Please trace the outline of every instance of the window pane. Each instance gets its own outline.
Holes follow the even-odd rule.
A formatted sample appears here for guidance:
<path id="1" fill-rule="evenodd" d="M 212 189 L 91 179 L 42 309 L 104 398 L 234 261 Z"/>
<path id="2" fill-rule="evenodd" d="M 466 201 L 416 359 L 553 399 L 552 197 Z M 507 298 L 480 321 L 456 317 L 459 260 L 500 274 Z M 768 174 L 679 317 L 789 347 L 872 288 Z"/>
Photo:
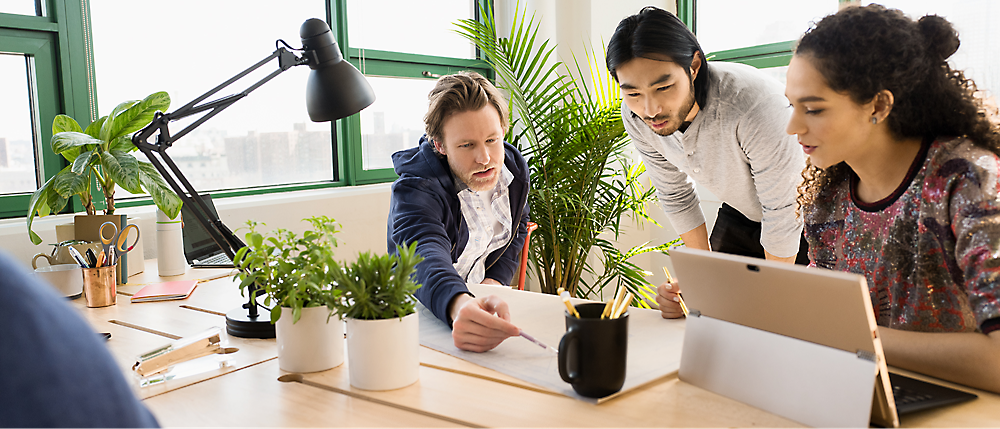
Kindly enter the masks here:
<path id="1" fill-rule="evenodd" d="M 367 170 L 386 168 L 392 168 L 391 156 L 393 152 L 416 146 L 424 132 L 423 117 L 427 110 L 428 104 L 427 96 L 437 81 L 430 79 L 410 79 L 367 77 L 378 97 L 372 105 L 361 112 L 360 118 L 361 122 L 363 168 Z"/>
<path id="2" fill-rule="evenodd" d="M 44 1 L 40 4 L 36 5 L 36 0 L 3 0 L 0 4 L 0 13 L 5 13 L 22 15 L 43 16 L 42 11 L 44 8 Z"/>
<path id="3" fill-rule="evenodd" d="M 959 49 L 950 59 L 952 67 L 964 71 L 967 77 L 972 78 L 980 90 L 989 90 L 994 97 L 1000 92 L 1000 57 L 995 54 L 1000 51 L 1000 12 L 1000 2 L 993 0 L 964 0 L 960 2 L 942 2 L 938 0 L 887 0 L 876 2 L 891 8 L 898 8 L 915 19 L 928 14 L 936 14 L 948 19 L 957 29 L 961 43 Z"/>
<path id="4" fill-rule="evenodd" d="M 157 4 L 127 0 L 103 0 L 91 2 L 96 73 L 100 116 L 108 115 L 121 101 L 141 98 L 158 91 L 167 91 L 171 98 L 171 112 L 272 54 L 277 38 L 300 48 L 299 28 L 307 18 L 326 16 L 324 0 L 287 0 L 280 4 L 264 1 L 229 1 L 173 0 L 167 8 Z M 308 67 L 295 67 L 278 76 L 180 139 L 167 152 L 178 164 L 184 174 L 199 191 L 333 180 L 331 124 L 310 122 L 304 100 Z M 211 100 L 240 92 L 279 68 L 277 61 L 273 60 L 261 68 L 219 92 Z M 121 23 L 145 20 L 154 15 L 157 30 L 137 35 L 123 27 Z M 176 134 L 199 116 L 170 123 L 171 133 Z"/>
<path id="5" fill-rule="evenodd" d="M 697 37 L 703 49 L 708 53 L 757 45 L 793 40 L 797 40 L 812 22 L 838 10 L 838 0 L 770 0 L 766 2 L 739 0 L 696 0 Z"/>
<path id="6" fill-rule="evenodd" d="M 36 110 L 29 95 L 28 66 L 25 55 L 7 54 L 0 54 L 0 94 L 4 94 L 0 99 L 0 194 L 32 192 L 39 187 L 36 177 L 36 157 L 34 147 L 35 135 L 31 112 Z"/>
<path id="7" fill-rule="evenodd" d="M 453 32 L 457 27 L 453 23 L 460 19 L 472 19 L 475 15 L 475 0 L 437 0 L 431 3 L 411 0 L 348 0 L 348 27 L 350 47 L 459 58 L 475 58 L 475 51 L 471 43 Z"/>
<path id="8" fill-rule="evenodd" d="M 777 80 L 779 82 L 784 86 L 786 83 L 786 78 L 787 66 L 783 66 L 779 67 L 772 67 L 760 69 L 761 71 Z"/>

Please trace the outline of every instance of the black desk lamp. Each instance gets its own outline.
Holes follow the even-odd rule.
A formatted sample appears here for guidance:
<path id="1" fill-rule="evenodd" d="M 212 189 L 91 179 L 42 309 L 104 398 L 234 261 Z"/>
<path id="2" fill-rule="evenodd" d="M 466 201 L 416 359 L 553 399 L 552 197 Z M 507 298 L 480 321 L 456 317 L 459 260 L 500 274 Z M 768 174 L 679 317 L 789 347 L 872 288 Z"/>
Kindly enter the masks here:
<path id="1" fill-rule="evenodd" d="M 279 74 L 294 66 L 307 65 L 312 69 L 308 80 L 306 97 L 308 113 L 313 122 L 331 121 L 355 114 L 375 101 L 375 94 L 362 74 L 352 65 L 344 60 L 330 29 L 324 21 L 313 18 L 304 22 L 299 30 L 303 46 L 301 57 L 295 55 L 283 40 L 276 42 L 282 44 L 271 55 L 172 113 L 164 114 L 157 112 L 152 122 L 132 136 L 132 143 L 143 153 L 185 204 L 191 208 L 197 222 L 203 225 L 213 239 L 232 260 L 245 244 L 209 210 L 204 201 L 166 152 L 175 141 Z M 227 313 L 227 331 L 230 335 L 246 338 L 274 338 L 275 331 L 268 314 L 260 318 L 255 297 L 262 291 L 252 284 L 249 289 L 249 303 Z M 275 58 L 279 61 L 280 68 L 241 92 L 201 104 L 206 99 Z M 171 136 L 168 127 L 169 122 L 207 111 L 204 115 L 178 133 Z M 157 133 L 155 144 L 146 140 Z"/>

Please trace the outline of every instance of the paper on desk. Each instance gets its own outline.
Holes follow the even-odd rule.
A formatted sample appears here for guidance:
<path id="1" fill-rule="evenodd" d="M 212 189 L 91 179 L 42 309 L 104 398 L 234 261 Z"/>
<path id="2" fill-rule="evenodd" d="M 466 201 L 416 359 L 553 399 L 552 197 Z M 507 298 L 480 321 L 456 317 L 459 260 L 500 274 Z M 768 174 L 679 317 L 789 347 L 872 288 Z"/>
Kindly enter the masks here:
<path id="1" fill-rule="evenodd" d="M 426 308 L 418 304 L 420 315 L 420 343 L 424 346 L 505 374 L 564 395 L 592 403 L 601 403 L 657 379 L 676 373 L 679 368 L 684 331 L 684 320 L 663 320 L 658 310 L 629 309 L 629 344 L 625 385 L 618 393 L 599 399 L 580 396 L 559 376 L 557 356 L 520 337 L 509 338 L 493 350 L 483 353 L 468 352 L 455 348 L 449 327 Z M 486 285 L 469 285 L 470 290 L 477 296 L 496 295 L 509 304 L 512 323 L 544 343 L 556 347 L 565 331 L 565 307 L 558 296 L 514 290 L 509 288 Z M 574 303 L 583 301 L 574 299 Z"/>

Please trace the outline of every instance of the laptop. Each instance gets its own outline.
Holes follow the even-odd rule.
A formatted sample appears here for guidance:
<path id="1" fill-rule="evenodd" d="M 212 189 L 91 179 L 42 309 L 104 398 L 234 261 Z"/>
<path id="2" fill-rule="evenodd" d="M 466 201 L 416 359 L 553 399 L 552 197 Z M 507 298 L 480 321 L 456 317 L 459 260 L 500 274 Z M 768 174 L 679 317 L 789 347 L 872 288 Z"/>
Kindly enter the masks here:
<path id="1" fill-rule="evenodd" d="M 181 207 L 184 221 L 182 231 L 185 257 L 192 268 L 234 268 L 233 261 L 229 258 L 197 219 L 192 209 L 185 205 Z M 206 194 L 201 195 L 213 218 L 218 218 L 218 214 L 210 195 Z"/>
<path id="2" fill-rule="evenodd" d="M 977 395 L 888 372 L 865 276 L 693 249 L 677 248 L 669 253 L 677 276 L 683 287 L 683 296 L 690 313 L 687 320 L 679 378 L 689 383 L 808 425 L 828 427 L 868 426 L 869 422 L 886 427 L 899 427 L 899 415 L 974 399 Z"/>

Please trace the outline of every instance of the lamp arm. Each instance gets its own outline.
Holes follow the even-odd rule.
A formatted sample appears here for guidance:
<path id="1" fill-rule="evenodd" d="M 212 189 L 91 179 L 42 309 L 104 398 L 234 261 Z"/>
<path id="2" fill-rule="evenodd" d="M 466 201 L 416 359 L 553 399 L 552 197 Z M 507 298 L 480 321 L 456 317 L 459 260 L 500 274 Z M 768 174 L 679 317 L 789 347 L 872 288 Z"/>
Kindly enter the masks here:
<path id="1" fill-rule="evenodd" d="M 309 60 L 305 57 L 300 57 L 280 46 L 272 54 L 230 79 L 169 114 L 156 113 L 152 122 L 132 136 L 132 142 L 147 158 L 185 205 L 189 206 L 196 219 L 205 229 L 220 248 L 234 261 L 236 252 L 246 246 L 220 219 L 209 210 L 202 197 L 182 173 L 174 161 L 165 152 L 176 141 L 206 121 L 286 70 L 297 65 L 307 64 Z M 279 58 L 279 68 L 241 92 L 201 104 L 206 99 L 269 62 L 275 58 Z M 206 114 L 174 135 L 169 134 L 169 122 L 206 111 Z M 256 290 L 252 285 L 250 295 L 250 303 L 243 305 L 249 310 L 252 317 L 257 317 L 257 306 L 253 304 Z M 147 141 L 158 131 L 156 143 Z"/>

